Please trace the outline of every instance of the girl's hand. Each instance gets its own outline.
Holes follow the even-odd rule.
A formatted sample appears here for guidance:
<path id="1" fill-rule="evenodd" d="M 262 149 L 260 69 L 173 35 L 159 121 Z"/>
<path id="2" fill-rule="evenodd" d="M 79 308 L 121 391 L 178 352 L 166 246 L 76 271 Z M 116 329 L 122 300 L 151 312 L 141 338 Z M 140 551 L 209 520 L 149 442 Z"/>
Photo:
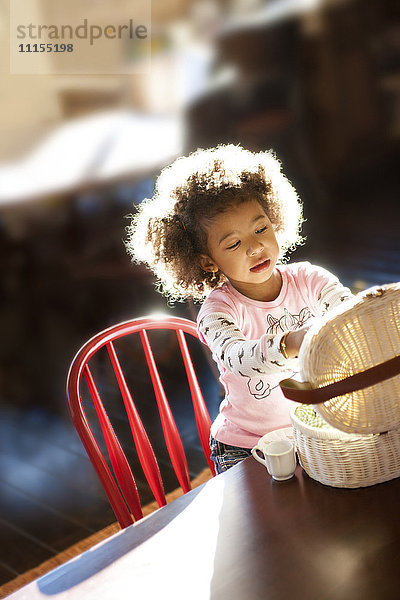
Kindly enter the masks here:
<path id="1" fill-rule="evenodd" d="M 299 351 L 305 335 L 311 326 L 305 326 L 297 330 L 288 333 L 285 340 L 286 346 L 286 353 L 289 358 L 294 358 L 298 357 Z"/>

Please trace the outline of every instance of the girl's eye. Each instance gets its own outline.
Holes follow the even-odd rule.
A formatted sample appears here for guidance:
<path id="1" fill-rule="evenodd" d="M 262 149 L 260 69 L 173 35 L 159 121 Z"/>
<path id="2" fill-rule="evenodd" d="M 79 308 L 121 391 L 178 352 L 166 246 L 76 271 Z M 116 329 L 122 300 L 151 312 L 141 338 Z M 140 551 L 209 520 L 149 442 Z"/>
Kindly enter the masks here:
<path id="1" fill-rule="evenodd" d="M 265 226 L 257 230 L 256 231 L 255 233 L 258 234 L 265 232 L 267 230 L 267 226 Z"/>
<path id="2" fill-rule="evenodd" d="M 236 242 L 230 246 L 227 247 L 227 250 L 230 250 L 235 248 L 239 246 L 240 242 L 241 241 L 238 241 Z"/>

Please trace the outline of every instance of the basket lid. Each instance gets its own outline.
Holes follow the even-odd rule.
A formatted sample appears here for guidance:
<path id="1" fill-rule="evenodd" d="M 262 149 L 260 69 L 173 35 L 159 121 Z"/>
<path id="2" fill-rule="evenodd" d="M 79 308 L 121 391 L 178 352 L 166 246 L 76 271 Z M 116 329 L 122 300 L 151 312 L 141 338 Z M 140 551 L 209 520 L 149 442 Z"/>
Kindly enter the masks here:
<path id="1" fill-rule="evenodd" d="M 299 355 L 300 369 L 307 383 L 301 384 L 288 379 L 280 383 L 285 396 L 299 402 L 316 404 L 316 411 L 332 426 L 343 431 L 365 433 L 386 431 L 400 427 L 400 337 L 398 326 L 400 319 L 400 282 L 370 289 L 359 294 L 338 309 L 328 314 L 313 325 L 305 336 Z"/>

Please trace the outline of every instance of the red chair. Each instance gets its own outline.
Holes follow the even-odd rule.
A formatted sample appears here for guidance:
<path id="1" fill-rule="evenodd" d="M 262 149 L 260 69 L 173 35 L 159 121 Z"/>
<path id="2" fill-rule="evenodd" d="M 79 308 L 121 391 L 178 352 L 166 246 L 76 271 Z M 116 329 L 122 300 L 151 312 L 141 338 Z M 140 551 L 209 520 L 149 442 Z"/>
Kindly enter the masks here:
<path id="1" fill-rule="evenodd" d="M 132 514 L 136 521 L 143 517 L 138 491 L 130 466 L 108 416 L 88 363 L 98 351 L 105 346 L 107 350 L 123 400 L 138 457 L 148 483 L 159 506 L 166 505 L 165 493 L 158 464 L 153 450 L 127 384 L 114 344 L 118 338 L 138 333 L 142 344 L 154 391 L 166 444 L 173 468 L 184 493 L 188 492 L 191 488 L 187 463 L 184 450 L 161 380 L 149 340 L 148 331 L 156 329 L 175 330 L 188 380 L 193 404 L 197 428 L 204 453 L 213 476 L 215 473 L 213 463 L 209 456 L 209 437 L 211 422 L 197 379 L 186 340 L 185 333 L 198 338 L 195 322 L 186 319 L 165 316 L 160 318 L 154 317 L 139 318 L 115 325 L 99 333 L 85 343 L 74 358 L 68 375 L 67 386 L 68 402 L 73 421 L 85 448 L 104 488 L 116 516 L 123 529 L 133 523 Z M 114 474 L 110 470 L 106 459 L 97 442 L 93 431 L 89 424 L 82 400 L 81 379 L 85 380 L 99 421 Z"/>

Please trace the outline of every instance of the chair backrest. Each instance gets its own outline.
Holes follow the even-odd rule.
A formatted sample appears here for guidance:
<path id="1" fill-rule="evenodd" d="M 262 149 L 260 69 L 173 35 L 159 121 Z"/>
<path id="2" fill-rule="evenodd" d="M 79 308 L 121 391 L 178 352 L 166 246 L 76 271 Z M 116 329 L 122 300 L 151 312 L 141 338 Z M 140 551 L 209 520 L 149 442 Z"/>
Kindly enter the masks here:
<path id="1" fill-rule="evenodd" d="M 148 483 L 159 506 L 166 505 L 164 489 L 157 460 L 129 388 L 114 345 L 114 341 L 124 336 L 138 333 L 142 344 L 154 391 L 166 444 L 173 468 L 184 493 L 188 492 L 191 488 L 187 463 L 182 443 L 161 380 L 147 332 L 154 329 L 175 330 L 188 380 L 201 445 L 209 466 L 214 476 L 214 467 L 209 455 L 209 436 L 211 423 L 189 352 L 185 334 L 198 338 L 196 324 L 186 319 L 166 316 L 166 317 L 147 317 L 135 319 L 115 325 L 97 334 L 84 344 L 73 360 L 68 374 L 67 387 L 68 402 L 73 421 L 85 448 L 103 486 L 116 516 L 122 528 L 133 523 L 132 514 L 136 521 L 143 516 L 139 496 L 130 465 L 114 430 L 95 382 L 95 378 L 88 363 L 101 348 L 106 347 L 108 354 L 124 404 L 138 457 Z M 105 443 L 114 474 L 113 474 L 89 424 L 82 399 L 82 379 L 85 380 L 99 420 Z"/>

